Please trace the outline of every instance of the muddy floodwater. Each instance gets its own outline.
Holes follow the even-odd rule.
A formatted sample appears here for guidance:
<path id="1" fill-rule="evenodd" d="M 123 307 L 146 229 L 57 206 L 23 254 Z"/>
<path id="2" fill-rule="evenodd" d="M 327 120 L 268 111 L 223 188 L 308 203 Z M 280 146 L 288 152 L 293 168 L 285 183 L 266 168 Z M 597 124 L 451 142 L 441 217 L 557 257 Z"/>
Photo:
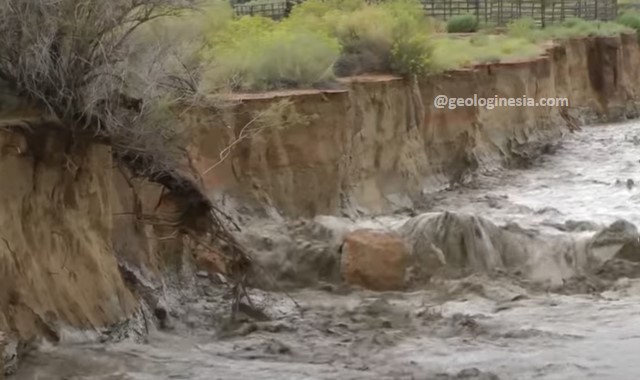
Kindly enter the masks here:
<path id="1" fill-rule="evenodd" d="M 264 307 L 265 318 L 229 326 L 223 322 L 229 303 L 215 287 L 185 298 L 181 322 L 162 332 L 152 329 L 146 343 L 128 339 L 117 343 L 75 343 L 77 337 L 71 332 L 59 346 L 43 345 L 23 361 L 15 379 L 117 380 L 186 379 L 590 379 L 633 380 L 640 378 L 640 280 L 619 276 L 597 291 L 555 292 L 530 286 L 510 275 L 476 273 L 464 278 L 438 280 L 412 292 L 373 292 L 346 290 L 330 285 L 283 294 L 252 291 L 255 302 Z M 513 223 L 530 228 L 554 230 L 569 221 L 606 225 L 620 218 L 640 225 L 640 122 L 588 128 L 565 137 L 556 151 L 528 168 L 490 173 L 477 178 L 470 186 L 436 194 L 430 211 L 457 211 L 484 217 L 497 224 Z"/>

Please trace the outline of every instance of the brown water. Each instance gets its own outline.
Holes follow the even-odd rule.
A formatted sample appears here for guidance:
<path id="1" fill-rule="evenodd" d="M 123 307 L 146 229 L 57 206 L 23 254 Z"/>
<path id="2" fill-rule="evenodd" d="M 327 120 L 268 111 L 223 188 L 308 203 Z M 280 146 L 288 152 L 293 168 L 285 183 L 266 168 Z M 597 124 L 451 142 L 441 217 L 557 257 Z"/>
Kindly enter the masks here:
<path id="1" fill-rule="evenodd" d="M 185 322 L 168 332 L 152 332 L 147 344 L 128 341 L 112 344 L 66 343 L 56 347 L 45 346 L 24 361 L 15 379 L 119 380 L 168 379 L 586 379 L 636 380 L 640 374 L 640 281 L 622 278 L 608 284 L 606 290 L 590 294 L 550 293 L 511 276 L 477 274 L 464 279 L 437 281 L 424 290 L 402 293 L 344 292 L 334 287 L 327 287 L 323 290 L 302 290 L 292 294 L 301 310 L 286 295 L 253 291 L 254 299 L 271 319 L 264 322 L 249 321 L 231 326 L 220 323 L 228 309 L 217 289 L 209 289 L 208 294 L 182 298 Z M 607 224 L 619 218 L 640 224 L 640 190 L 625 185 L 628 178 L 640 183 L 640 122 L 612 126 L 591 127 L 567 137 L 556 153 L 546 157 L 532 168 L 478 178 L 475 188 L 457 190 L 441 194 L 435 203 L 435 210 L 455 210 L 481 215 L 497 223 L 516 222 L 524 226 L 557 231 L 550 225 L 576 220 Z M 377 223 L 389 223 L 389 219 L 380 219 Z"/>

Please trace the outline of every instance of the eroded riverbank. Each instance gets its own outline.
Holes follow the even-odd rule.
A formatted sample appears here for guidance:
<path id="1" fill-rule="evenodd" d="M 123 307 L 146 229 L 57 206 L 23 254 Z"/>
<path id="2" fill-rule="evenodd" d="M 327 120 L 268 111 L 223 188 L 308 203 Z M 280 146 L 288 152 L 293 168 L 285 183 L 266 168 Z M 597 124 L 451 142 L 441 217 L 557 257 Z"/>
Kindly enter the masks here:
<path id="1" fill-rule="evenodd" d="M 182 297 L 172 330 L 151 333 L 148 344 L 126 341 L 105 345 L 97 344 L 46 346 L 25 359 L 16 379 L 227 379 L 231 378 L 352 379 L 380 378 L 385 379 L 636 379 L 640 366 L 634 358 L 640 347 L 640 287 L 633 261 L 626 267 L 593 274 L 587 270 L 555 288 L 538 284 L 504 268 L 494 268 L 457 279 L 437 277 L 409 291 L 375 293 L 327 283 L 290 293 L 299 306 L 283 293 L 253 291 L 254 299 L 268 319 L 252 318 L 232 326 L 224 324 L 229 309 L 220 287 L 211 287 L 208 279 L 200 278 L 199 290 Z M 489 173 L 475 179 L 471 186 L 436 194 L 430 212 L 450 211 L 473 214 L 501 226 L 511 223 L 535 233 L 588 237 L 621 217 L 638 226 L 640 211 L 639 190 L 626 181 L 640 182 L 640 123 L 632 122 L 611 126 L 588 127 L 565 138 L 552 155 L 545 156 L 526 169 Z M 321 218 L 322 224 L 334 226 L 357 225 L 400 226 L 409 216 L 398 215 L 354 223 L 340 218 Z M 259 230 L 270 231 L 265 224 Z"/>

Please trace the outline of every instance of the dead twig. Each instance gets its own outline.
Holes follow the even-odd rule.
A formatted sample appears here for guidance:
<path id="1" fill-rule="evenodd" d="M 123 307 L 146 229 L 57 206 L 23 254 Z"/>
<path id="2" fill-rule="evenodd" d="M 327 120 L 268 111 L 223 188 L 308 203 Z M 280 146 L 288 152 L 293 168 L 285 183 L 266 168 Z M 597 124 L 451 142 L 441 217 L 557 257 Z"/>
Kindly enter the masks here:
<path id="1" fill-rule="evenodd" d="M 239 291 L 247 294 L 244 284 L 252 262 L 247 252 L 227 229 L 228 223 L 239 229 L 231 219 L 213 206 L 202 187 L 202 183 L 189 156 L 180 126 L 178 108 L 190 100 L 201 102 L 206 100 L 196 92 L 199 72 L 186 63 L 175 47 L 154 38 L 154 33 L 143 33 L 146 25 L 179 15 L 193 8 L 192 0 L 5 0 L 0 8 L 0 86 L 40 112 L 43 117 L 25 122 L 20 120 L 10 123 L 10 127 L 31 135 L 45 135 L 53 131 L 60 132 L 72 142 L 107 144 L 133 195 L 133 211 L 140 222 L 176 228 L 176 234 L 187 234 L 192 238 L 206 236 L 227 245 L 226 259 L 230 275 L 238 286 Z M 137 177 L 160 185 L 178 204 L 179 213 L 167 216 L 145 215 L 134 181 Z M 240 130 L 240 142 L 263 128 L 253 128 L 251 122 Z M 69 159 L 68 170 L 76 170 L 77 164 Z M 236 142 L 223 152 L 221 158 L 228 156 Z M 215 97 L 207 97 L 207 102 L 216 103 Z M 69 144 L 75 150 L 80 145 Z M 5 245 L 14 254 L 5 239 Z"/>

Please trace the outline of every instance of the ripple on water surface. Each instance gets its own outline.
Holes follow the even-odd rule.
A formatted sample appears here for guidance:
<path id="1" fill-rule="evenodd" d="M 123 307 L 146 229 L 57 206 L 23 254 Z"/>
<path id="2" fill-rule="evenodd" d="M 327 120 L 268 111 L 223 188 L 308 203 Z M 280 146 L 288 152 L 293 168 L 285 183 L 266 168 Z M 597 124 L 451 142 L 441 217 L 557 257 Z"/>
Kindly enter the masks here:
<path id="1" fill-rule="evenodd" d="M 438 209 L 456 210 L 472 213 L 481 212 L 496 221 L 514 221 L 530 225 L 546 221 L 563 222 L 569 220 L 583 220 L 606 224 L 622 218 L 640 226 L 640 122 L 630 122 L 621 124 L 585 127 L 581 131 L 565 136 L 560 147 L 554 154 L 543 157 L 530 168 L 510 171 L 497 181 L 493 178 L 479 179 L 480 185 L 477 190 L 460 190 L 453 196 L 444 198 Z"/>

